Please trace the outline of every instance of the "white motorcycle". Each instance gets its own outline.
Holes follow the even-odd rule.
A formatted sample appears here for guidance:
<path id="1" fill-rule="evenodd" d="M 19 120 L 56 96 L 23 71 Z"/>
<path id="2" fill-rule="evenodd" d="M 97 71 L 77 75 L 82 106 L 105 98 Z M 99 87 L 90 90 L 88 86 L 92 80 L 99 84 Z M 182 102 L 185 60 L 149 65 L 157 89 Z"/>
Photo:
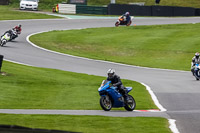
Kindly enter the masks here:
<path id="1" fill-rule="evenodd" d="M 11 30 L 12 33 L 9 41 L 11 41 L 18 37 L 18 34 L 16 30 L 14 29 Z"/>
<path id="2" fill-rule="evenodd" d="M 1 35 L 0 46 L 4 47 L 3 46 L 10 40 L 11 36 L 9 33 L 5 33 L 2 37 Z"/>
<path id="3" fill-rule="evenodd" d="M 193 75 L 195 76 L 196 80 L 199 80 L 200 78 L 200 66 L 197 62 L 194 67 L 194 71 Z"/>

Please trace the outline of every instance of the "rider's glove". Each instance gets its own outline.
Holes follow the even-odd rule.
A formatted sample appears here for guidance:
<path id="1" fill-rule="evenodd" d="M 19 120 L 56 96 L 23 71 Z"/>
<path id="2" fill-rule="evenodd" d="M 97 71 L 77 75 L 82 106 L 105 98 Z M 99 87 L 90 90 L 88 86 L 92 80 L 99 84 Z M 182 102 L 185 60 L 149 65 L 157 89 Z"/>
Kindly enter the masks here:
<path id="1" fill-rule="evenodd" d="M 112 85 L 115 87 L 118 85 L 114 84 Z"/>

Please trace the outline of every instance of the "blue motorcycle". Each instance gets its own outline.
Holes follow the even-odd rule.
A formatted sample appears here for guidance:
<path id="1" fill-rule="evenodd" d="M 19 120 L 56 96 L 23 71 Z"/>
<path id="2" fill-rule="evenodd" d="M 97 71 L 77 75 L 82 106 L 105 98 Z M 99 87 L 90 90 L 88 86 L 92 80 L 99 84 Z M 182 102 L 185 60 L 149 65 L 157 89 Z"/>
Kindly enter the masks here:
<path id="1" fill-rule="evenodd" d="M 194 75 L 197 81 L 198 80 L 200 79 L 200 66 L 197 62 L 194 67 Z"/>
<path id="2" fill-rule="evenodd" d="M 123 107 L 128 111 L 133 111 L 135 109 L 136 105 L 136 103 L 134 99 L 131 95 L 129 95 L 125 98 L 118 92 L 117 87 L 112 86 L 111 81 L 104 80 L 101 85 L 101 87 L 97 90 L 99 91 L 99 95 L 101 96 L 100 100 L 100 104 L 103 110 L 108 111 L 110 111 L 112 107 L 116 108 Z M 132 87 L 126 87 L 128 94 L 132 89 Z"/>

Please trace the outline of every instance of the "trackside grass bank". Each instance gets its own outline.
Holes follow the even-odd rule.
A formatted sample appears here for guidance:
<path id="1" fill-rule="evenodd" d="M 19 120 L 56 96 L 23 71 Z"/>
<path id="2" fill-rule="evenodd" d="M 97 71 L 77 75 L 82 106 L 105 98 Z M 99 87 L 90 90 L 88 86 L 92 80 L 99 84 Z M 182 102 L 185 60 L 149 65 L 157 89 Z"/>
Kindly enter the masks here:
<path id="1" fill-rule="evenodd" d="M 174 1 L 170 0 L 161 0 L 159 5 L 166 6 L 176 6 L 193 7 L 200 8 L 200 5 L 199 0 L 172 0 Z M 67 0 L 40 0 L 39 7 L 39 9 L 49 9 L 49 8 L 51 9 L 53 5 L 58 4 L 56 3 L 60 3 Z M 138 1 L 134 0 L 116 0 L 116 3 L 119 4 L 124 4 L 141 2 L 145 2 L 145 5 L 155 5 L 155 0 L 136 0 Z M 108 5 L 110 2 L 110 0 L 87 0 L 89 6 L 90 5 Z M 11 4 L 16 6 L 17 8 L 19 4 L 19 0 L 10 0 Z"/>
<path id="2" fill-rule="evenodd" d="M 39 68 L 24 66 L 4 61 L 2 71 L 7 73 L 7 76 L 0 75 L 0 108 L 3 109 L 58 109 L 81 110 L 101 110 L 99 103 L 100 97 L 97 90 L 105 77 L 102 77 L 84 74 L 75 73 L 62 71 L 58 70 Z M 134 88 L 131 94 L 135 99 L 137 104 L 136 109 L 157 109 L 152 100 L 149 94 L 146 90 L 144 86 L 136 82 L 127 80 L 122 80 L 125 86 L 131 86 Z M 105 74 L 106 77 L 106 71 Z"/>
<path id="3" fill-rule="evenodd" d="M 25 12 L 14 11 L 10 6 L 4 6 L 0 5 L 0 20 L 13 20 L 28 19 L 44 19 L 57 18 L 61 18 L 59 17 L 53 16 L 42 14 L 37 13 Z"/>
<path id="4" fill-rule="evenodd" d="M 28 127 L 33 128 L 50 129 L 61 130 L 78 132 L 91 133 L 170 133 L 172 132 L 168 129 L 169 125 L 167 119 L 161 118 L 155 118 L 147 117 L 149 118 L 141 117 L 132 117 L 124 118 L 114 117 L 92 116 L 77 116 L 55 115 L 14 115 L 0 114 L 0 124 L 11 125 L 16 125 Z"/>
<path id="5" fill-rule="evenodd" d="M 200 24 L 181 24 L 177 25 L 169 25 L 147 26 L 116 27 L 108 28 L 85 29 L 81 30 L 57 31 L 53 31 L 51 32 L 38 34 L 31 37 L 30 40 L 37 45 L 52 50 L 73 55 L 96 59 L 100 60 L 104 60 L 134 65 L 157 68 L 173 69 L 180 70 L 190 70 L 190 65 L 191 59 L 198 50 L 200 46 L 200 39 L 199 34 L 200 28 Z"/>

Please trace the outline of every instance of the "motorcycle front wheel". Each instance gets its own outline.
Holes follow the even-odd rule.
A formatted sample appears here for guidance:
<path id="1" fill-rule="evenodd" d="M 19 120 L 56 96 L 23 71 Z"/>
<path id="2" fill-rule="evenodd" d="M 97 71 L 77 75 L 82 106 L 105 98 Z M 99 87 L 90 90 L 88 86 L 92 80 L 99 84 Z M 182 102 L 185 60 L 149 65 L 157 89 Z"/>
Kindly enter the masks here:
<path id="1" fill-rule="evenodd" d="M 134 99 L 131 95 L 128 95 L 128 97 L 126 99 L 124 108 L 128 111 L 133 111 L 135 109 L 136 105 L 136 103 Z"/>
<path id="2" fill-rule="evenodd" d="M 112 107 L 112 103 L 110 98 L 108 97 L 110 96 L 101 96 L 100 100 L 100 104 L 103 110 L 108 111 L 110 111 Z"/>
<path id="3" fill-rule="evenodd" d="M 2 48 L 6 43 L 6 41 L 4 39 L 1 43 Z"/>
<path id="4" fill-rule="evenodd" d="M 194 74 L 196 78 L 196 80 L 199 80 L 200 78 L 200 70 L 196 70 L 195 69 Z"/>
<path id="5" fill-rule="evenodd" d="M 120 23 L 118 20 L 115 24 L 116 28 L 117 27 L 121 24 Z"/>

